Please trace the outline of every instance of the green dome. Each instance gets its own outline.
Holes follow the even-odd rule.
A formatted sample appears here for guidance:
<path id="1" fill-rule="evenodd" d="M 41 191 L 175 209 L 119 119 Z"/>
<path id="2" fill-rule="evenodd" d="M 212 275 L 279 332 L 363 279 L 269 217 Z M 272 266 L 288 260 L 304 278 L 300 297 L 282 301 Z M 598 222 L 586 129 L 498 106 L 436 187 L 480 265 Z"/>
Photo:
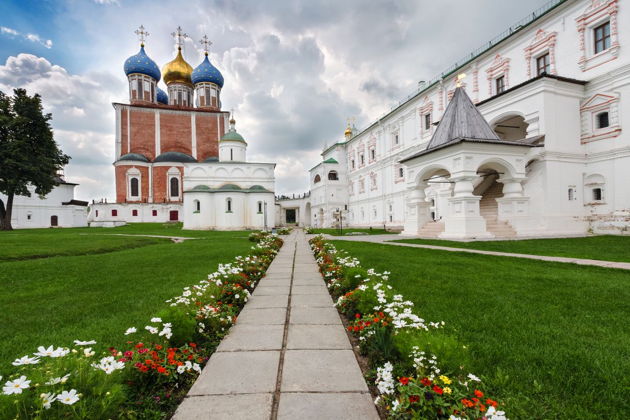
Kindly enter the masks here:
<path id="1" fill-rule="evenodd" d="M 240 134 L 235 131 L 228 131 L 221 139 L 221 141 L 237 141 L 241 142 L 246 143 L 244 139 Z"/>
<path id="2" fill-rule="evenodd" d="M 240 191 L 243 189 L 237 185 L 233 184 L 226 184 L 218 188 L 218 190 L 223 191 Z"/>
<path id="3" fill-rule="evenodd" d="M 210 191 L 211 189 L 209 186 L 205 185 L 197 185 L 190 191 Z"/>

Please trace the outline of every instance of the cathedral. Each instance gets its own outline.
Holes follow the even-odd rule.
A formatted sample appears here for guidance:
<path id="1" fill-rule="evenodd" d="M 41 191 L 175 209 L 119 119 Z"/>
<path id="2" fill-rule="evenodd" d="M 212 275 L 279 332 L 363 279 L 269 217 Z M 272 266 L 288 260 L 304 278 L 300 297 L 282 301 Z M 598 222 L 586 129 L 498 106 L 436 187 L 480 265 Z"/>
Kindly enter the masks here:
<path id="1" fill-rule="evenodd" d="M 178 47 L 176 57 L 161 69 L 146 53 L 144 42 L 148 34 L 142 26 L 136 31 L 141 43 L 139 52 L 125 60 L 124 70 L 129 86 L 129 103 L 113 103 L 116 125 L 115 144 L 115 168 L 116 202 L 91 204 L 88 219 L 90 226 L 113 226 L 133 222 L 155 222 L 182 221 L 185 229 L 259 229 L 273 226 L 275 219 L 274 192 L 274 163 L 248 163 L 246 157 L 247 141 L 236 131 L 234 118 L 222 110 L 221 95 L 224 79 L 221 73 L 208 59 L 209 40 L 204 36 L 200 42 L 204 47 L 204 58 L 195 69 L 185 60 L 182 52 L 183 40 L 188 37 L 179 27 L 174 34 Z M 166 84 L 166 91 L 159 87 L 160 79 Z"/>

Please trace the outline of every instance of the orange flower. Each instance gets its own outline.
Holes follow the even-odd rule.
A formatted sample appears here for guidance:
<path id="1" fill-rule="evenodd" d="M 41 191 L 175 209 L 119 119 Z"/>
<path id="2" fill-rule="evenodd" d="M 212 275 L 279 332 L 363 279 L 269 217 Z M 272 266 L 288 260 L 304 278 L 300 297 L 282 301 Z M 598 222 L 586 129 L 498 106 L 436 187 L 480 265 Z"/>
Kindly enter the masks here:
<path id="1" fill-rule="evenodd" d="M 487 400 L 486 398 L 486 404 L 496 408 L 497 406 L 497 402 L 488 398 Z"/>
<path id="2" fill-rule="evenodd" d="M 482 398 L 484 396 L 483 392 L 482 392 L 479 390 L 475 390 L 474 392 L 475 396 L 480 397 L 478 398 Z"/>
<path id="3" fill-rule="evenodd" d="M 407 377 L 401 377 L 399 380 L 399 382 L 403 385 L 408 385 L 409 382 L 409 378 Z"/>
<path id="4" fill-rule="evenodd" d="M 474 405 L 475 404 L 471 401 L 467 399 L 462 399 L 462 401 L 463 405 L 469 408 L 472 408 Z"/>

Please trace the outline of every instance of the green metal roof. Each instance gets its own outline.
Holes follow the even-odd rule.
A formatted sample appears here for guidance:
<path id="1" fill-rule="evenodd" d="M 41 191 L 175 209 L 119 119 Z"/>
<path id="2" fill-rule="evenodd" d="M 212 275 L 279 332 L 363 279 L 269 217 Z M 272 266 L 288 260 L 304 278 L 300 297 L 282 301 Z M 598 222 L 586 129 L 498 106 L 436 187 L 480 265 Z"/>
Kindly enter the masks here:
<path id="1" fill-rule="evenodd" d="M 244 139 L 238 132 L 234 131 L 228 131 L 221 139 L 221 141 L 237 141 L 242 142 L 246 144 L 245 140 Z"/>
<path id="2" fill-rule="evenodd" d="M 338 164 L 339 162 L 333 158 L 332 157 L 328 159 L 322 162 L 325 163 Z"/>

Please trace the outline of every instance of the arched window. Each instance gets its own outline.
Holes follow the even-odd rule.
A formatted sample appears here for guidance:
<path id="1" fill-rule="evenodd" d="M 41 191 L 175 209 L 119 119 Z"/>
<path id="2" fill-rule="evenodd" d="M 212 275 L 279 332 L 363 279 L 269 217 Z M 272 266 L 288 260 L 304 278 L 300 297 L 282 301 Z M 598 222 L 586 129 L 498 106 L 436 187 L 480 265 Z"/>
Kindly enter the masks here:
<path id="1" fill-rule="evenodd" d="M 232 211 L 232 200 L 231 198 L 227 198 L 226 201 L 226 212 L 231 213 Z"/>
<path id="2" fill-rule="evenodd" d="M 328 173 L 328 180 L 339 180 L 337 172 L 333 170 Z"/>
<path id="3" fill-rule="evenodd" d="M 130 196 L 133 197 L 138 197 L 139 195 L 139 182 L 138 178 L 134 177 L 130 179 Z"/>
<path id="4" fill-rule="evenodd" d="M 260 214 L 263 212 L 263 203 L 262 201 L 258 201 L 257 206 L 259 215 Z"/>
<path id="5" fill-rule="evenodd" d="M 179 179 L 176 177 L 171 177 L 170 180 L 170 195 L 173 199 L 175 197 L 179 197 Z"/>
<path id="6" fill-rule="evenodd" d="M 314 183 L 319 183 L 321 180 L 321 178 L 319 174 L 317 174 L 314 179 Z"/>
<path id="7" fill-rule="evenodd" d="M 200 202 L 199 200 L 195 200 L 193 201 L 194 207 L 194 212 L 196 213 L 200 212 Z"/>

